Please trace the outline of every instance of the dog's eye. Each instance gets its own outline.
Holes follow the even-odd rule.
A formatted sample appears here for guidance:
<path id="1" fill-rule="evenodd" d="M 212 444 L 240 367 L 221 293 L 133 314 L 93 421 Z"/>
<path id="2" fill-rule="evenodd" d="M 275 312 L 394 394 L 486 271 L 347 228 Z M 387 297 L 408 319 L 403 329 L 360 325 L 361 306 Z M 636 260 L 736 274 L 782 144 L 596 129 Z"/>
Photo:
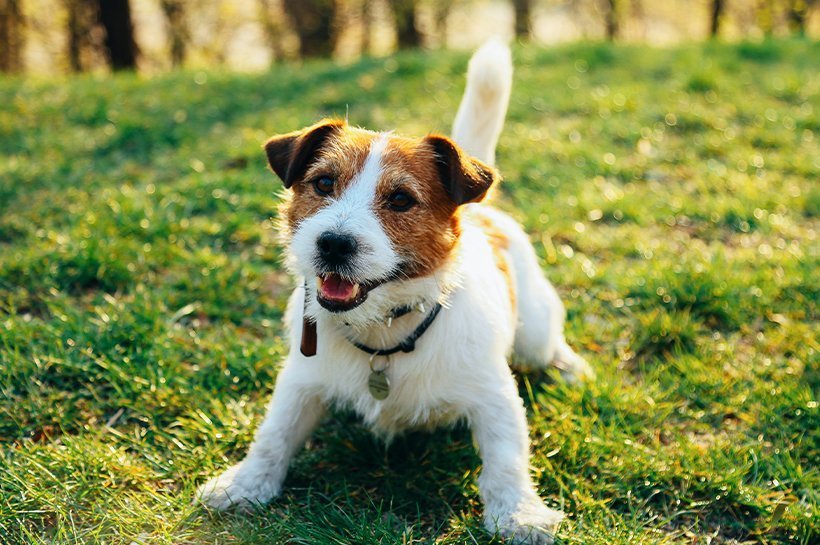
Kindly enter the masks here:
<path id="1" fill-rule="evenodd" d="M 388 205 L 391 210 L 402 212 L 411 208 L 417 202 L 404 191 L 397 190 L 388 197 Z"/>
<path id="2" fill-rule="evenodd" d="M 330 195 L 333 191 L 334 187 L 334 181 L 331 177 L 323 176 L 313 181 L 313 185 L 316 192 L 321 195 L 324 196 Z"/>

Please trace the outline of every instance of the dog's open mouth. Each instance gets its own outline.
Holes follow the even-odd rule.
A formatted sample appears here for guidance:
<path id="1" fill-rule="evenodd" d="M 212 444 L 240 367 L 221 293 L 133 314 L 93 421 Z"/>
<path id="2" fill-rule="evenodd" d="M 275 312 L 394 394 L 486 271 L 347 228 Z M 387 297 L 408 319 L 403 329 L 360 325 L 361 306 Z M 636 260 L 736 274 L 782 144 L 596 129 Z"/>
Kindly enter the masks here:
<path id="1" fill-rule="evenodd" d="M 353 282 L 335 273 L 325 273 L 317 277 L 317 301 L 325 308 L 333 312 L 341 312 L 353 309 L 361 304 L 366 300 L 369 290 L 376 285 L 367 285 Z"/>

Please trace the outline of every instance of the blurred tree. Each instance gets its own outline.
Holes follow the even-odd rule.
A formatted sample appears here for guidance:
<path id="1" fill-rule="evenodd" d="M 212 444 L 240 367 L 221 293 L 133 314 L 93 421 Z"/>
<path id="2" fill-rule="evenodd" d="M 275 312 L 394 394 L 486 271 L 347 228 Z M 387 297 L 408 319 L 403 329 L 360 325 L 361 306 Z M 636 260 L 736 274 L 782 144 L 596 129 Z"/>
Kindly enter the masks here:
<path id="1" fill-rule="evenodd" d="M 17 72 L 23 70 L 22 52 L 24 41 L 24 21 L 22 13 L 20 0 L 0 0 L 0 72 Z"/>
<path id="2" fill-rule="evenodd" d="M 605 31 L 607 40 L 612 41 L 618 37 L 619 30 L 618 9 L 619 0 L 606 0 L 604 9 L 605 17 Z"/>
<path id="3" fill-rule="evenodd" d="M 69 67 L 72 72 L 80 72 L 88 68 L 89 59 L 94 53 L 95 46 L 93 38 L 98 19 L 96 2 L 85 0 L 62 0 L 67 13 L 66 26 L 67 51 Z"/>
<path id="4" fill-rule="evenodd" d="M 397 45 L 399 49 L 420 47 L 422 43 L 422 37 L 419 28 L 417 4 L 419 0 L 395 0 L 389 3 L 392 8 L 397 39 Z"/>
<path id="5" fill-rule="evenodd" d="M 267 42 L 271 50 L 274 62 L 285 58 L 285 51 L 283 45 L 283 38 L 284 30 L 282 24 L 282 20 L 283 16 L 281 2 L 277 0 L 258 0 L 259 4 L 260 18 L 260 22 L 266 37 Z"/>
<path id="6" fill-rule="evenodd" d="M 718 36 L 720 28 L 721 18 L 722 20 L 725 5 L 723 0 L 712 0 L 710 26 L 710 36 L 714 38 Z"/>
<path id="7" fill-rule="evenodd" d="M 129 0 L 96 0 L 98 11 L 99 21 L 105 30 L 104 42 L 106 57 L 110 66 L 114 70 L 126 70 L 135 69 L 138 53 L 138 49 L 134 37 L 134 31 Z"/>
<path id="8" fill-rule="evenodd" d="M 646 16 L 643 4 L 641 0 L 631 0 L 629 8 L 630 6 L 629 20 L 633 21 L 637 29 L 641 29 L 635 33 L 643 40 L 646 40 Z"/>
<path id="9" fill-rule="evenodd" d="M 334 26 L 340 5 L 340 0 L 283 0 L 283 9 L 292 23 L 299 40 L 299 53 L 301 57 L 330 57 L 334 51 L 338 34 Z"/>
<path id="10" fill-rule="evenodd" d="M 757 25 L 766 36 L 771 36 L 774 31 L 776 12 L 773 0 L 759 0 L 756 12 Z"/>
<path id="11" fill-rule="evenodd" d="M 528 40 L 531 38 L 532 28 L 531 13 L 532 15 L 532 0 L 512 0 L 514 11 L 514 24 L 515 36 L 522 40 Z"/>
<path id="12" fill-rule="evenodd" d="M 448 22 L 449 16 L 455 0 L 441 0 L 433 2 L 433 15 L 435 26 L 435 30 L 438 41 L 438 47 L 447 48 Z"/>
<path id="13" fill-rule="evenodd" d="M 818 4 L 818 0 L 789 0 L 788 15 L 790 30 L 804 36 L 806 32 L 806 23 L 810 12 L 814 6 Z"/>
<path id="14" fill-rule="evenodd" d="M 367 55 L 371 53 L 371 39 L 373 20 L 373 16 L 372 12 L 373 8 L 373 4 L 372 0 L 361 0 L 360 7 L 360 18 L 361 30 L 360 53 L 363 55 Z"/>
<path id="15" fill-rule="evenodd" d="M 179 67 L 183 65 L 185 60 L 187 46 L 190 40 L 190 34 L 188 28 L 186 16 L 186 7 L 185 0 L 160 0 L 161 8 L 165 17 L 169 38 L 169 50 L 172 66 Z"/>

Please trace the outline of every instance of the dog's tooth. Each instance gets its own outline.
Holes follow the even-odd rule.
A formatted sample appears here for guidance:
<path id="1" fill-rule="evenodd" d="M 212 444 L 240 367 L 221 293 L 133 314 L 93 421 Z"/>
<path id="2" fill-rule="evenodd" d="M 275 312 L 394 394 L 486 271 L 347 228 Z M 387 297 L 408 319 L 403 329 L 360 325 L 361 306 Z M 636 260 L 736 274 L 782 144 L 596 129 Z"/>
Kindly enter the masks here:
<path id="1" fill-rule="evenodd" d="M 419 303 L 417 306 L 417 308 L 418 312 L 423 313 L 425 312 L 425 307 L 423 303 Z"/>
<path id="2" fill-rule="evenodd" d="M 386 325 L 389 329 L 392 326 L 393 318 L 392 316 L 388 316 L 388 317 L 386 321 Z"/>
<path id="3" fill-rule="evenodd" d="M 317 289 L 321 289 L 323 281 L 322 277 L 321 276 L 317 276 L 315 279 Z"/>
<path id="4" fill-rule="evenodd" d="M 358 296 L 360 289 L 360 285 L 358 284 L 354 284 L 353 287 L 351 294 L 351 298 L 356 297 Z"/>

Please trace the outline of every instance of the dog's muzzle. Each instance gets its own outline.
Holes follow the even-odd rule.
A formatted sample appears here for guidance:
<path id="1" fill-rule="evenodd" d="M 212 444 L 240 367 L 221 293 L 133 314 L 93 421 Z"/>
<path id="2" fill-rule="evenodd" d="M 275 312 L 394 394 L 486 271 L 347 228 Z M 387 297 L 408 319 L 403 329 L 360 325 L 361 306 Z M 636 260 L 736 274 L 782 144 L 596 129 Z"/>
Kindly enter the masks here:
<path id="1" fill-rule="evenodd" d="M 364 302 L 367 296 L 367 289 L 359 283 L 353 280 L 356 272 L 354 266 L 359 247 L 356 238 L 348 234 L 329 231 L 325 231 L 318 238 L 316 242 L 317 251 L 316 268 L 320 271 L 317 276 L 317 300 L 325 308 L 333 312 L 340 312 L 352 309 Z"/>

